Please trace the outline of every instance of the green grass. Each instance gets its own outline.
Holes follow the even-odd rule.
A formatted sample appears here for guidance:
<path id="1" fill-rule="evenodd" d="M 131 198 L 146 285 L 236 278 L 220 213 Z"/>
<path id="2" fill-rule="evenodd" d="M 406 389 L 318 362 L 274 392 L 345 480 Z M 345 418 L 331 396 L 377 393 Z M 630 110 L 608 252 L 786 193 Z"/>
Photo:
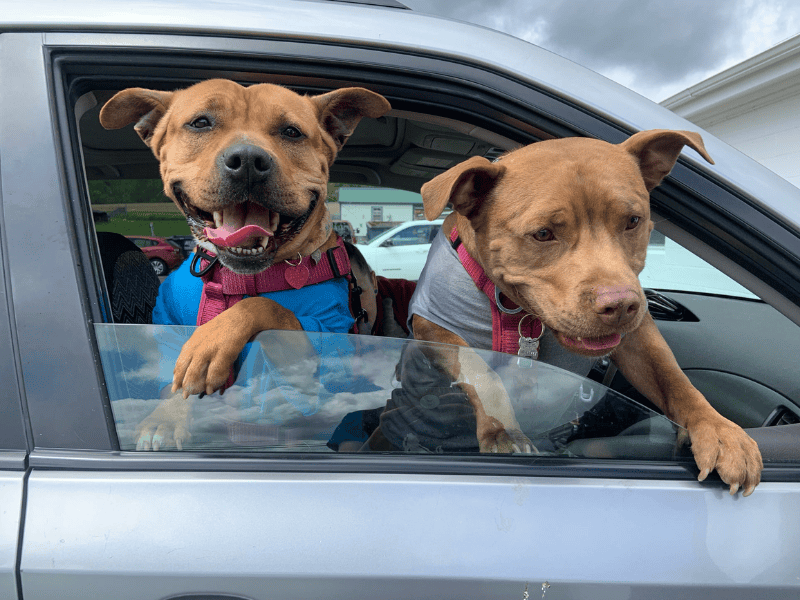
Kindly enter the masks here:
<path id="1" fill-rule="evenodd" d="M 96 231 L 113 232 L 125 235 L 131 235 L 167 237 L 174 235 L 190 235 L 191 232 L 184 216 L 178 213 L 173 214 L 161 212 L 152 213 L 136 211 L 130 211 L 126 214 L 118 216 L 106 223 L 96 223 Z M 153 232 L 151 233 L 151 222 L 153 226 Z"/>

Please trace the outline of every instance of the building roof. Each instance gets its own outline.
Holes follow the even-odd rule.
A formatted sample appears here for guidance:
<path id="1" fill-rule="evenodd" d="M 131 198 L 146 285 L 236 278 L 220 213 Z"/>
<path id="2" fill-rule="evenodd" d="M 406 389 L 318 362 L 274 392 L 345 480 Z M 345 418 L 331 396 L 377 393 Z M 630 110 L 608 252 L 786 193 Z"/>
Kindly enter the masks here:
<path id="1" fill-rule="evenodd" d="M 800 94 L 800 35 L 797 35 L 747 60 L 721 72 L 662 101 L 661 105 L 704 128 L 717 122 L 737 116 L 764 105 L 771 104 L 792 95 Z"/>
<path id="2" fill-rule="evenodd" d="M 397 204 L 420 205 L 423 203 L 422 196 L 418 193 L 398 189 L 354 187 L 343 187 L 339 189 L 339 204 Z"/>

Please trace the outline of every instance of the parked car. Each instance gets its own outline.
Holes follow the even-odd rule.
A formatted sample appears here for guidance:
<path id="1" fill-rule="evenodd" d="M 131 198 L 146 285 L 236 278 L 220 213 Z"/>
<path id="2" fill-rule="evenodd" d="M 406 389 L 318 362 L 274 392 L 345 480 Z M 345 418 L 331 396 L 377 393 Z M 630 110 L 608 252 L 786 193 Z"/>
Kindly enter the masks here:
<path id="1" fill-rule="evenodd" d="M 152 267 L 156 274 L 160 276 L 166 275 L 183 261 L 185 257 L 182 246 L 176 242 L 168 239 L 152 236 L 126 236 L 143 251 L 148 258 Z"/>
<path id="2" fill-rule="evenodd" d="M 167 238 L 167 242 L 172 242 L 178 245 L 185 260 L 193 251 L 197 243 L 197 239 L 191 235 L 174 235 Z"/>
<path id="3" fill-rule="evenodd" d="M 114 302 L 151 302 L 157 282 L 140 285 L 130 250 L 103 265 L 85 181 L 100 180 L 130 184 L 159 178 L 157 163 L 131 127 L 107 132 L 98 123 L 99 108 L 118 90 L 132 86 L 172 90 L 214 76 L 246 83 L 275 82 L 314 94 L 345 86 L 365 86 L 388 97 L 394 110 L 380 119 L 363 119 L 330 171 L 333 183 L 370 184 L 414 191 L 448 167 L 478 154 L 490 158 L 522 144 L 555 137 L 588 136 L 619 143 L 642 128 L 697 128 L 636 94 L 549 52 L 488 29 L 416 14 L 388 0 L 357 2 L 129 0 L 121 12 L 98 0 L 32 1 L 6 4 L 0 18 L 0 214 L 0 398 L 0 595 L 12 598 L 349 598 L 512 599 L 516 598 L 781 599 L 800 596 L 800 424 L 800 384 L 800 190 L 704 132 L 713 167 L 688 151 L 652 199 L 656 230 L 747 290 L 747 294 L 697 292 L 671 276 L 670 285 L 650 293 L 650 310 L 688 377 L 724 415 L 743 426 L 758 440 L 766 463 L 761 483 L 751 497 L 732 496 L 717 478 L 698 483 L 693 459 L 677 449 L 677 426 L 631 399 L 627 382 L 602 360 L 589 380 L 508 355 L 483 354 L 512 392 L 520 420 L 543 452 L 534 456 L 438 452 L 409 441 L 405 453 L 344 453 L 334 434 L 349 414 L 379 408 L 401 387 L 393 373 L 401 352 L 414 352 L 413 341 L 329 334 L 308 334 L 319 353 L 291 379 L 263 358 L 303 332 L 259 334 L 233 388 L 196 401 L 189 444 L 181 451 L 137 452 L 135 431 L 140 419 L 156 405 L 178 348 L 193 330 L 114 321 Z M 595 408 L 612 430 L 582 428 Z"/>
<path id="4" fill-rule="evenodd" d="M 444 219 L 439 219 L 434 221 L 409 221 L 401 224 L 379 235 L 367 243 L 359 245 L 359 249 L 366 260 L 377 274 L 389 278 L 417 280 L 425 264 L 428 252 L 432 242 Z"/>

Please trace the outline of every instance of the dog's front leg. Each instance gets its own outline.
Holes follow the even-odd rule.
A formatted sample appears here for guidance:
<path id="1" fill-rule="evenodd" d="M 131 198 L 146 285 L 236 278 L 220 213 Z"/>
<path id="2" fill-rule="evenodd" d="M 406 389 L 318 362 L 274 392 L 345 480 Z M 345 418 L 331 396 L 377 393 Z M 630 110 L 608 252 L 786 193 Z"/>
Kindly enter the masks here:
<path id="1" fill-rule="evenodd" d="M 434 341 L 451 346 L 423 346 L 422 351 L 439 370 L 447 374 L 454 383 L 463 390 L 475 413 L 476 419 L 476 434 L 481 452 L 494 453 L 510 453 L 515 452 L 536 453 L 534 445 L 520 429 L 512 405 L 500 378 L 461 337 L 415 314 L 412 321 L 415 339 L 426 341 Z"/>
<path id="2" fill-rule="evenodd" d="M 294 313 L 272 300 L 261 297 L 253 297 L 244 299 L 198 328 L 182 348 L 175 367 L 172 388 L 173 393 L 182 389 L 184 399 L 193 394 L 205 393 L 210 394 L 224 386 L 228 378 L 230 369 L 248 341 L 259 332 L 273 329 L 286 330 L 303 330 Z"/>
<path id="3" fill-rule="evenodd" d="M 533 444 L 522 432 L 509 397 L 501 379 L 475 351 L 468 347 L 460 347 L 458 358 L 461 367 L 457 383 L 465 392 L 475 410 L 479 443 L 482 452 L 508 453 L 512 452 L 529 454 L 538 452 Z"/>
<path id="4" fill-rule="evenodd" d="M 633 332 L 627 334 L 612 356 L 616 364 L 631 384 L 664 411 L 665 415 L 687 429 L 690 438 L 693 455 L 700 471 L 699 480 L 704 480 L 711 471 L 716 469 L 721 479 L 730 486 L 730 491 L 733 495 L 741 486 L 744 497 L 750 495 L 759 482 L 763 464 L 757 443 L 745 433 L 743 429 L 718 413 L 692 384 L 681 369 L 649 313 L 640 327 Z"/>
<path id="5" fill-rule="evenodd" d="M 157 451 L 164 448 L 175 447 L 179 450 L 183 450 L 183 446 L 191 437 L 189 422 L 194 398 L 186 398 L 180 393 L 172 393 L 172 395 L 161 402 L 152 413 L 139 424 L 135 431 L 136 449 L 146 451 L 150 450 Z"/>

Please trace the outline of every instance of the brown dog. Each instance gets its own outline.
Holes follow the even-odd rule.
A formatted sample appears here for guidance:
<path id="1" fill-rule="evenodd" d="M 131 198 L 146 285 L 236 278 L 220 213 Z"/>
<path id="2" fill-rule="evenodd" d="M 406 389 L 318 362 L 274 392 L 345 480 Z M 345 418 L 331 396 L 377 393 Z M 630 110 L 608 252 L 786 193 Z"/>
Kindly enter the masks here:
<path id="1" fill-rule="evenodd" d="M 229 80 L 209 80 L 179 91 L 165 92 L 136 88 L 123 90 L 107 101 L 100 114 L 101 125 L 113 130 L 135 122 L 135 130 L 158 158 L 164 190 L 186 216 L 191 229 L 201 247 L 214 253 L 222 266 L 237 274 L 257 274 L 282 263 L 314 255 L 318 261 L 320 253 L 338 245 L 325 202 L 329 170 L 336 156 L 362 117 L 379 117 L 391 109 L 386 98 L 362 88 L 348 88 L 313 97 L 301 96 L 283 87 L 266 84 L 244 87 Z M 142 439 L 158 438 L 154 445 L 173 435 L 178 448 L 188 435 L 185 428 L 189 405 L 185 400 L 190 394 L 214 392 L 225 385 L 232 364 L 249 339 L 258 332 L 271 329 L 302 330 L 301 323 L 292 311 L 267 298 L 255 296 L 240 301 L 198 328 L 184 346 L 176 363 L 172 391 L 184 391 L 162 404 L 141 428 Z"/>
<path id="2" fill-rule="evenodd" d="M 540 142 L 507 154 L 494 163 L 476 156 L 431 180 L 421 188 L 427 219 L 435 219 L 450 202 L 455 211 L 442 226 L 449 239 L 454 226 L 467 253 L 477 262 L 508 304 L 515 303 L 527 314 L 537 316 L 563 348 L 583 357 L 610 355 L 627 379 L 672 419 L 687 429 L 702 481 L 715 468 L 734 494 L 740 486 L 748 496 L 759 482 L 762 464 L 757 445 L 742 429 L 716 412 L 681 370 L 647 310 L 647 302 L 637 277 L 644 267 L 651 229 L 649 194 L 671 170 L 685 144 L 711 162 L 699 135 L 691 132 L 657 130 L 638 133 L 620 145 L 584 138 L 570 138 Z M 481 451 L 520 449 L 526 443 L 508 407 L 488 407 L 474 387 L 467 385 L 465 389 L 476 414 Z M 462 336 L 415 313 L 413 323 L 415 338 L 469 346 Z M 439 356 L 455 381 L 467 354 Z M 430 294 L 443 294 L 447 290 L 431 289 Z M 435 286 L 436 278 L 428 278 L 428 285 Z"/>

